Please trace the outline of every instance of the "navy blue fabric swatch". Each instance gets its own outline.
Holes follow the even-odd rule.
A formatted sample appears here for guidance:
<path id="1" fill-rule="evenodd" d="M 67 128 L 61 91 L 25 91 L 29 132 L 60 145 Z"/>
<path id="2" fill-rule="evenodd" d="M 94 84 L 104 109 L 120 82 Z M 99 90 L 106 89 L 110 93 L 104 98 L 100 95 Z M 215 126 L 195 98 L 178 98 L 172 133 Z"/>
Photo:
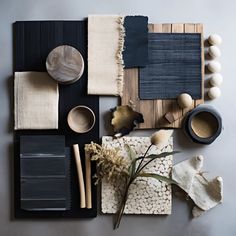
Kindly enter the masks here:
<path id="1" fill-rule="evenodd" d="M 145 67 L 148 63 L 148 17 L 144 16 L 126 16 L 124 20 L 125 36 L 125 41 L 124 46 L 123 57 L 125 68 Z"/>
<path id="2" fill-rule="evenodd" d="M 201 57 L 201 35 L 196 33 L 149 33 L 149 65 L 145 68 L 140 68 L 139 81 L 139 93 L 140 99 L 175 99 L 180 93 L 187 93 L 191 95 L 193 99 L 200 99 L 202 96 L 202 75 L 201 68 L 202 64 Z"/>

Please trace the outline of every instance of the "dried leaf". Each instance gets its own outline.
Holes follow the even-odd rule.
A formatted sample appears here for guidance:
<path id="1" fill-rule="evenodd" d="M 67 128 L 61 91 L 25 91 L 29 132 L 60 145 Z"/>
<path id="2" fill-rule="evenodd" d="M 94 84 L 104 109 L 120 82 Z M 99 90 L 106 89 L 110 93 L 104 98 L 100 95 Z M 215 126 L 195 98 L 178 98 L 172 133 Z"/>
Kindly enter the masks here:
<path id="1" fill-rule="evenodd" d="M 150 173 L 140 173 L 139 172 L 138 177 L 147 177 L 154 178 L 154 179 L 166 182 L 170 184 L 176 184 L 177 186 L 177 182 L 173 180 L 170 178 L 164 176 L 158 175 L 160 174 Z"/>
<path id="2" fill-rule="evenodd" d="M 120 137 L 127 134 L 131 132 L 136 125 L 137 124 L 142 123 L 144 122 L 142 114 L 135 111 L 129 106 L 127 105 L 123 106 L 118 106 L 113 109 L 111 109 L 113 117 L 111 121 L 111 123 L 113 126 L 115 134 L 116 137 Z"/>
<path id="3" fill-rule="evenodd" d="M 174 151 L 172 152 L 165 152 L 158 154 L 152 154 L 145 157 L 144 158 L 151 159 L 163 158 L 164 157 L 176 154 L 177 153 L 181 153 L 178 151 Z M 136 160 L 139 160 L 143 158 L 143 157 L 143 156 L 136 158 Z"/>
<path id="4" fill-rule="evenodd" d="M 129 159 L 130 159 L 130 164 L 131 162 L 129 169 L 130 176 L 133 176 L 134 172 L 135 174 L 136 166 L 136 155 L 134 151 L 132 149 L 127 143 L 125 146 L 125 147 L 127 151 Z"/>

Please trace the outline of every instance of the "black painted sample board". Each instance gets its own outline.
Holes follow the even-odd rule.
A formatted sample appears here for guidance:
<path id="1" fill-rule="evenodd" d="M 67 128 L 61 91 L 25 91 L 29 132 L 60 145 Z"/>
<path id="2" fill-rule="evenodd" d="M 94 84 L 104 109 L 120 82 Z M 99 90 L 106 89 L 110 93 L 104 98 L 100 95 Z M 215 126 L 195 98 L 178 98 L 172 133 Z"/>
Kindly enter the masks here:
<path id="1" fill-rule="evenodd" d="M 202 74 L 201 67 L 202 69 L 201 52 L 201 34 L 193 33 L 149 33 L 149 43 L 148 47 L 149 63 L 146 67 L 140 69 L 139 82 L 139 95 L 140 99 L 176 99 L 177 96 L 182 93 L 187 93 L 191 95 L 193 99 L 200 99 L 202 95 Z"/>
<path id="2" fill-rule="evenodd" d="M 46 135 L 34 136 L 29 135 L 20 137 L 20 163 L 21 209 L 32 211 L 55 211 L 70 210 L 70 170 L 69 166 L 70 156 L 66 155 L 65 146 L 65 138 L 61 135 Z"/>
<path id="3" fill-rule="evenodd" d="M 45 63 L 47 56 L 52 49 L 60 45 L 69 45 L 74 47 L 79 50 L 83 57 L 85 64 L 85 68 L 83 76 L 75 83 L 70 85 L 59 85 L 59 130 L 23 130 L 15 131 L 14 141 L 15 189 L 15 218 L 55 218 L 59 217 L 70 218 L 83 218 L 96 217 L 97 213 L 97 187 L 92 183 L 92 209 L 80 209 L 80 202 L 78 182 L 75 161 L 74 161 L 72 149 L 70 150 L 71 154 L 70 156 L 71 160 L 70 170 L 71 178 L 71 206 L 70 210 L 62 211 L 39 211 L 35 212 L 22 210 L 20 206 L 20 137 L 23 135 L 65 135 L 65 140 L 66 146 L 71 148 L 72 144 L 79 144 L 81 153 L 82 164 L 84 169 L 84 144 L 92 142 L 99 142 L 99 96 L 87 96 L 87 21 L 27 21 L 23 22 L 18 22 L 14 23 L 14 71 L 46 71 Z M 96 116 L 96 122 L 94 128 L 86 134 L 77 134 L 70 129 L 67 123 L 67 114 L 73 107 L 78 105 L 85 105 L 91 108 L 94 112 Z M 95 174 L 96 170 L 94 163 L 92 163 L 92 174 Z"/>

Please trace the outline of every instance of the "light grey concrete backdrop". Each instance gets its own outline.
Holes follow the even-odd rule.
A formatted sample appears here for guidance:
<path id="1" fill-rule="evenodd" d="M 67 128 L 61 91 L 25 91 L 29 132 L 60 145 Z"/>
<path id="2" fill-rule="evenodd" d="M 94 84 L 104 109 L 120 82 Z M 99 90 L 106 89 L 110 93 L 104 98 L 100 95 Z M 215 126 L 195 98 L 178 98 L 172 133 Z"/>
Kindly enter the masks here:
<path id="1" fill-rule="evenodd" d="M 236 34 L 235 30 L 236 16 L 235 10 L 236 4 L 235 0 L 111 0 L 8 0 L 0 0 L 0 236 L 58 236 L 67 235 L 104 236 L 108 235 L 151 236 L 223 236 L 236 236 L 236 153 L 236 107 L 235 103 L 236 93 L 235 71 L 236 65 Z M 81 19 L 89 14 L 101 14 L 143 14 L 149 16 L 149 21 L 155 23 L 182 22 L 204 22 L 206 36 L 212 33 L 219 33 L 223 38 L 221 62 L 223 69 L 224 83 L 222 87 L 222 98 L 210 103 L 216 107 L 223 116 L 224 128 L 222 135 L 210 146 L 193 145 L 179 130 L 175 132 L 174 146 L 176 150 L 182 150 L 182 153 L 175 157 L 175 162 L 189 158 L 196 154 L 203 154 L 205 158 L 204 169 L 215 175 L 223 175 L 224 183 L 224 203 L 197 219 L 192 220 L 188 217 L 190 210 L 185 202 L 174 199 L 172 215 L 167 217 L 159 216 L 125 216 L 118 231 L 112 231 L 112 216 L 100 216 L 91 220 L 11 220 L 12 179 L 13 171 L 11 167 L 12 159 L 12 132 L 9 128 L 9 123 L 12 119 L 12 113 L 11 100 L 8 92 L 13 90 L 8 80 L 12 73 L 12 22 L 19 20 L 32 20 Z M 116 103 L 116 99 L 102 98 L 101 103 L 102 118 L 104 112 Z M 101 135 L 106 133 L 101 119 Z M 138 132 L 139 135 L 146 135 L 146 132 Z"/>

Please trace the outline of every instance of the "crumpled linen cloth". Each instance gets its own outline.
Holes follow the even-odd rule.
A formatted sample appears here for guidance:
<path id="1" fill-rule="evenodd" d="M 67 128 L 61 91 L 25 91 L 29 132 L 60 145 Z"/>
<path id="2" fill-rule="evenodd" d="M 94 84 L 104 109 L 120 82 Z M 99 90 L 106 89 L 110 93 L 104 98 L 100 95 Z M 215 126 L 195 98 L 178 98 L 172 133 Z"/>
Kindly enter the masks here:
<path id="1" fill-rule="evenodd" d="M 58 109 L 59 95 L 58 84 L 45 72 L 15 72 L 14 87 L 14 108 L 15 124 L 14 126 L 15 130 L 30 129 L 58 129 Z"/>
<path id="2" fill-rule="evenodd" d="M 172 173 L 172 179 L 176 181 L 181 189 L 183 189 L 193 201 L 196 205 L 193 209 L 192 213 L 194 217 L 198 217 L 206 211 L 207 211 L 221 203 L 222 203 L 223 199 L 223 179 L 219 176 L 212 179 L 205 177 L 201 171 L 203 164 L 204 159 L 203 156 L 197 156 L 179 163 L 173 166 Z"/>

